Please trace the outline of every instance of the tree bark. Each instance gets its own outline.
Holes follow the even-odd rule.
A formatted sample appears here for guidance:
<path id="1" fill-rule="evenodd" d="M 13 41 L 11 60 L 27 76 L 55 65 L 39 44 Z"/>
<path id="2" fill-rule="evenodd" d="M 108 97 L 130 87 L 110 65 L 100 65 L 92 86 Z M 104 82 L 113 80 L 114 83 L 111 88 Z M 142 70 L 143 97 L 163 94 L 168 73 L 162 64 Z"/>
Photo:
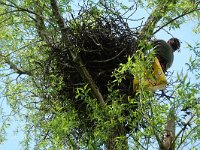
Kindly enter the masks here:
<path id="1" fill-rule="evenodd" d="M 165 129 L 165 132 L 163 136 L 162 144 L 160 146 L 160 150 L 175 150 L 175 141 L 174 143 L 175 135 L 175 111 L 174 109 L 176 108 L 172 107 L 169 113 L 168 118 Z"/>
<path id="2" fill-rule="evenodd" d="M 170 4 L 174 4 L 174 6 L 177 2 L 177 0 L 166 0 L 168 1 L 163 1 L 163 3 L 157 6 L 156 7 L 149 16 L 146 21 L 143 27 L 139 32 L 139 40 L 148 40 L 153 36 L 153 32 L 156 26 L 156 25 L 170 9 Z"/>
<path id="3" fill-rule="evenodd" d="M 83 61 L 79 59 L 78 62 L 78 66 L 76 68 L 82 77 L 85 82 L 88 83 L 88 84 L 92 91 L 95 98 L 99 101 L 102 106 L 106 105 L 105 104 L 103 97 L 99 90 L 99 89 L 95 83 L 94 82 L 91 75 L 90 74 L 85 66 L 82 62 Z"/>

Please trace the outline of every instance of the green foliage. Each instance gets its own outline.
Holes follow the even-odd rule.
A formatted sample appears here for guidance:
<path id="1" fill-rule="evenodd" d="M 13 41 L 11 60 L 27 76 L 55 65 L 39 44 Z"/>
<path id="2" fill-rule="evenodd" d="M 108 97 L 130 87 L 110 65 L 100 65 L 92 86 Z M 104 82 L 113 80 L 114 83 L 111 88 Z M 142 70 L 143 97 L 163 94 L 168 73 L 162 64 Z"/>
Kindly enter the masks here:
<path id="1" fill-rule="evenodd" d="M 111 146 L 115 149 L 128 149 L 128 140 L 130 144 L 129 147 L 135 149 L 147 149 L 156 143 L 156 147 L 158 150 L 164 132 L 168 114 L 173 106 L 176 110 L 176 122 L 178 126 L 178 132 L 176 140 L 176 147 L 181 149 L 188 140 L 195 144 L 200 139 L 199 89 L 199 82 L 194 84 L 188 80 L 188 76 L 182 74 L 178 74 L 173 83 L 174 78 L 170 78 L 169 85 L 165 91 L 149 92 L 144 85 L 144 80 L 146 73 L 150 73 L 152 69 L 153 52 L 149 52 L 152 48 L 147 39 L 140 39 L 137 27 L 135 32 L 140 40 L 134 49 L 139 49 L 132 55 L 127 56 L 127 62 L 119 64 L 119 66 L 113 70 L 112 78 L 107 85 L 108 91 L 102 96 L 105 101 L 105 105 L 100 105 L 90 87 L 89 83 L 83 81 L 83 79 L 79 82 L 70 82 L 68 74 L 72 74 L 76 81 L 76 75 L 83 77 L 79 72 L 73 72 L 88 64 L 78 64 L 70 54 L 76 51 L 77 55 L 85 50 L 79 49 L 75 36 L 82 30 L 86 31 L 94 29 L 99 17 L 104 18 L 111 14 L 117 16 L 119 20 L 127 20 L 126 15 L 131 9 L 128 4 L 116 0 L 102 1 L 83 0 L 74 6 L 76 2 L 62 0 L 58 1 L 59 10 L 60 14 L 68 26 L 65 30 L 69 29 L 69 36 L 73 35 L 72 42 L 76 43 L 72 46 L 65 43 L 65 39 L 61 33 L 65 29 L 60 29 L 59 20 L 54 14 L 52 10 L 51 1 L 33 0 L 14 0 L 6 1 L 0 0 L 0 42 L 1 94 L 2 98 L 8 105 L 11 110 L 10 115 L 6 116 L 2 108 L 0 112 L 1 117 L 0 132 L 0 144 L 6 139 L 6 129 L 9 128 L 11 119 L 17 117 L 25 124 L 23 127 L 24 141 L 22 141 L 23 149 L 30 149 L 34 143 L 34 149 L 100 149 Z M 186 20 L 185 15 L 181 15 L 190 11 L 192 12 L 187 15 L 191 18 L 199 17 L 199 12 L 193 10 L 197 5 L 194 0 L 189 1 L 181 0 L 167 1 L 163 4 L 161 0 L 145 1 L 138 0 L 134 5 L 149 11 L 157 8 L 161 9 L 165 4 L 169 4 L 166 10 L 153 18 L 159 17 L 157 26 L 167 25 L 172 29 L 178 29 Z M 199 43 L 194 46 L 188 44 L 188 48 L 194 51 L 196 56 L 187 65 L 190 71 L 195 73 L 197 81 L 200 77 L 200 73 L 198 71 L 200 66 Z M 138 93 L 125 93 L 121 89 L 125 80 L 130 80 L 130 75 L 139 79 L 140 84 Z M 62 65 L 65 69 L 60 67 L 61 63 L 64 62 L 60 56 L 64 54 L 66 58 L 71 58 L 70 62 Z M 97 39 L 91 36 L 91 39 L 100 47 L 102 46 Z M 179 19 L 172 21 L 176 16 Z M 109 38 L 113 39 L 113 33 Z M 88 78 L 96 78 L 96 76 L 92 76 Z M 192 120 L 188 123 L 187 118 Z M 70 86 L 70 84 L 75 84 L 75 86 Z M 69 93 L 67 88 L 71 88 Z M 121 43 L 124 44 L 122 39 Z"/>
<path id="2" fill-rule="evenodd" d="M 200 100 L 199 97 L 199 82 L 195 82 L 192 87 L 190 91 L 186 92 L 187 95 L 187 93 L 189 94 L 188 97 L 190 101 L 188 102 L 191 107 L 192 112 L 195 116 L 191 125 L 192 125 L 191 129 L 188 131 L 190 136 L 190 139 L 194 146 L 200 138 L 199 130 L 200 132 L 199 124 L 200 126 L 199 117 Z M 188 43 L 188 48 L 195 53 L 195 58 L 191 58 L 189 59 L 190 61 L 188 65 L 187 63 L 188 69 L 188 71 L 191 71 L 195 76 L 196 81 L 198 81 L 200 77 L 199 70 L 200 65 L 199 62 L 200 55 L 199 54 L 199 50 L 200 46 L 199 42 L 195 42 L 197 43 L 193 46 L 189 44 Z M 186 138 L 188 138 L 187 136 Z"/>

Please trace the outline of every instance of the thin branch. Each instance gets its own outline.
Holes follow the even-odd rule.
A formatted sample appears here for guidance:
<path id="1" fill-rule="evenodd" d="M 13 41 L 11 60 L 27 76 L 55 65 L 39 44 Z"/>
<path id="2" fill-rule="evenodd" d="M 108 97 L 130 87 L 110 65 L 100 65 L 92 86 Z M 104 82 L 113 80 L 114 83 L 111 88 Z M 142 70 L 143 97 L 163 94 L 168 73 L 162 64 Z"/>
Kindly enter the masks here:
<path id="1" fill-rule="evenodd" d="M 196 129 L 200 126 L 197 126 L 193 128 L 192 129 L 187 135 L 187 137 L 183 138 L 185 139 L 181 138 L 181 141 L 177 148 L 177 150 L 180 148 L 184 141 L 186 141 L 188 136 Z M 184 131 L 183 130 L 183 132 L 184 132 Z"/>
<path id="2" fill-rule="evenodd" d="M 111 58 L 104 60 L 95 60 L 91 62 L 100 63 L 106 63 L 111 61 L 115 59 L 120 56 L 123 52 L 125 52 L 126 49 L 123 49 L 123 50 L 118 53 L 118 54 Z"/>
<path id="3" fill-rule="evenodd" d="M 170 20 L 170 21 L 163 25 L 152 34 L 155 34 L 161 30 L 163 28 L 176 20 L 182 17 L 184 17 L 184 16 L 189 14 L 195 11 L 196 11 L 200 10 L 200 8 L 196 8 L 192 10 L 184 13 Z"/>
<path id="4" fill-rule="evenodd" d="M 173 145 L 179 136 L 186 128 L 190 123 L 195 116 L 195 114 L 193 114 L 189 120 L 184 124 L 184 126 L 178 133 L 175 137 L 173 141 L 172 142 L 171 146 L 170 147 Z"/>
<path id="5" fill-rule="evenodd" d="M 15 4 L 15 5 L 8 4 L 3 2 L 0 2 L 1 5 L 4 5 L 10 7 L 15 8 L 18 10 L 13 10 L 13 12 L 17 11 L 21 11 L 28 12 L 28 13 L 36 15 L 36 13 L 35 12 L 25 8 L 20 7 Z"/>
<path id="6" fill-rule="evenodd" d="M 138 139 L 136 139 L 133 135 L 132 137 L 135 143 L 136 142 L 138 144 L 136 145 L 138 148 L 139 150 L 139 147 L 137 145 L 138 145 L 142 147 L 144 150 L 146 150 L 146 148 L 142 145 L 144 144 L 140 143 Z"/>
<path id="7" fill-rule="evenodd" d="M 3 3 L 5 2 L 0 2 L 0 4 L 10 7 L 17 9 L 9 12 L 6 12 L 0 15 L 4 15 L 10 13 L 18 12 L 20 11 L 29 13 L 35 15 L 36 18 L 35 18 L 30 15 L 28 15 L 32 20 L 36 22 L 36 28 L 40 37 L 49 45 L 51 45 L 51 41 L 52 41 L 48 35 L 46 31 L 45 25 L 44 23 L 44 19 L 42 15 L 42 9 L 37 6 L 38 5 L 35 1 L 36 6 L 35 4 L 35 10 L 36 10 L 35 12 L 29 9 L 20 7 L 10 1 L 8 1 L 12 4 Z"/>
<path id="8" fill-rule="evenodd" d="M 29 71 L 24 70 L 21 68 L 20 68 L 15 64 L 7 57 L 5 56 L 1 53 L 0 54 L 0 58 L 4 58 L 3 61 L 4 59 L 5 63 L 9 65 L 11 69 L 15 71 L 16 73 L 20 75 L 24 74 L 27 75 L 32 76 L 32 73 Z"/>

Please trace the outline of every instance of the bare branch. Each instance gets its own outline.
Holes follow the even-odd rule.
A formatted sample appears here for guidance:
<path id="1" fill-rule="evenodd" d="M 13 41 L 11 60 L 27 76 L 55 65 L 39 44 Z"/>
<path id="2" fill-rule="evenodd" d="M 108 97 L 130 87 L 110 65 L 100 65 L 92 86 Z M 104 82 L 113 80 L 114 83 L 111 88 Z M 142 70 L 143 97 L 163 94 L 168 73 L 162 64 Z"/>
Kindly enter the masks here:
<path id="1" fill-rule="evenodd" d="M 123 50 L 113 57 L 105 60 L 95 60 L 91 62 L 103 63 L 106 63 L 111 61 L 115 59 L 121 55 L 121 54 L 125 52 L 126 49 L 123 49 Z"/>
<path id="2" fill-rule="evenodd" d="M 86 83 L 88 83 L 91 89 L 93 94 L 101 104 L 102 106 L 106 104 L 105 103 L 102 95 L 99 90 L 99 89 L 95 83 L 94 82 L 91 75 L 90 74 L 85 66 L 85 64 L 84 66 L 81 60 L 79 60 L 79 64 L 80 63 L 78 67 L 77 65 L 77 69 L 82 77 Z"/>

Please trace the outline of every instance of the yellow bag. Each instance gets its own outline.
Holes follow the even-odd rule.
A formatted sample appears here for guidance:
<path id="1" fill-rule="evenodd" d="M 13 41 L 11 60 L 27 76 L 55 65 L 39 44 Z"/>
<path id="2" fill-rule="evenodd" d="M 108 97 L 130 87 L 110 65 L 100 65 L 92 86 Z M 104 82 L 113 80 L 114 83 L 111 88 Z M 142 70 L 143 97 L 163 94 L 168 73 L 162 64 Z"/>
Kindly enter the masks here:
<path id="1" fill-rule="evenodd" d="M 145 87 L 152 91 L 159 90 L 161 90 L 165 88 L 167 84 L 167 81 L 164 73 L 157 57 L 156 56 L 152 65 L 152 70 L 153 68 L 152 74 L 148 74 L 144 75 L 147 76 L 142 80 L 145 80 L 141 82 L 144 84 L 144 88 Z M 133 91 L 136 91 L 138 89 L 139 85 L 139 79 L 134 79 L 133 84 Z"/>

